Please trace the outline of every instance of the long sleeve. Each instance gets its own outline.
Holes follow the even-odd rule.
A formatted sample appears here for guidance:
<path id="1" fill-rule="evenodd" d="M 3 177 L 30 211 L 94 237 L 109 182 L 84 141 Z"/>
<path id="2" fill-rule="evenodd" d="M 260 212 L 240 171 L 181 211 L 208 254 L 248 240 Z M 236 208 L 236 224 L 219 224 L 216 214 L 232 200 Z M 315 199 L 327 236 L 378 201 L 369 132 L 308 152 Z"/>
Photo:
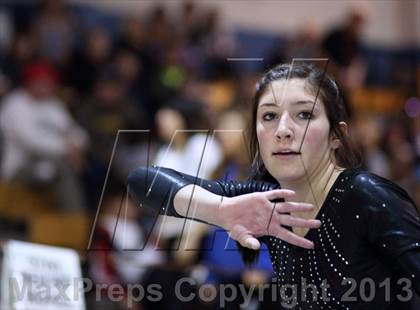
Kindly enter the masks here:
<path id="1" fill-rule="evenodd" d="M 128 191 L 137 204 L 144 205 L 154 210 L 159 214 L 163 214 L 178 217 L 183 217 L 176 212 L 173 204 L 173 200 L 176 193 L 183 187 L 191 184 L 195 184 L 215 194 L 227 197 L 231 197 L 253 192 L 262 191 L 266 191 L 278 188 L 280 185 L 267 182 L 255 181 L 211 181 L 199 178 L 167 168 L 154 166 L 152 167 L 142 167 L 138 168 L 131 173 L 128 178 Z"/>
<path id="2" fill-rule="evenodd" d="M 406 278 L 410 280 L 413 287 L 420 296 L 420 215 L 414 203 L 405 191 L 390 181 L 377 177 L 373 178 L 368 175 L 361 174 L 357 178 L 355 186 L 360 188 L 359 205 L 363 207 L 363 211 L 366 216 L 366 228 L 365 232 L 369 243 L 391 263 L 395 267 L 399 278 Z"/>
<path id="3" fill-rule="evenodd" d="M 87 137 L 83 130 L 77 127 L 74 123 L 70 115 L 64 107 L 62 102 L 57 99 L 51 99 L 38 102 L 35 101 L 23 91 L 17 91 L 5 99 L 0 115 L 1 127 L 7 137 L 26 152 L 46 158 L 58 158 L 64 155 L 67 151 L 67 144 L 69 139 L 78 144 L 86 144 Z M 78 143 L 83 139 L 85 143 Z"/>

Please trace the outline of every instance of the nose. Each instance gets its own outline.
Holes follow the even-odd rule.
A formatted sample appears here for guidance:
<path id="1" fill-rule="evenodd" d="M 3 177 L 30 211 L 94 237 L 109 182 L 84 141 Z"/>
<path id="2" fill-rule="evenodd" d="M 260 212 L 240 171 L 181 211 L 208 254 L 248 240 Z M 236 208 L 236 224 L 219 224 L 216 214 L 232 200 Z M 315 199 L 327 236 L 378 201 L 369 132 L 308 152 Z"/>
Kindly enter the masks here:
<path id="1" fill-rule="evenodd" d="M 293 132 L 290 118 L 286 112 L 285 114 L 284 114 L 280 117 L 278 125 L 275 134 L 277 139 L 282 140 L 291 140 L 294 136 Z"/>

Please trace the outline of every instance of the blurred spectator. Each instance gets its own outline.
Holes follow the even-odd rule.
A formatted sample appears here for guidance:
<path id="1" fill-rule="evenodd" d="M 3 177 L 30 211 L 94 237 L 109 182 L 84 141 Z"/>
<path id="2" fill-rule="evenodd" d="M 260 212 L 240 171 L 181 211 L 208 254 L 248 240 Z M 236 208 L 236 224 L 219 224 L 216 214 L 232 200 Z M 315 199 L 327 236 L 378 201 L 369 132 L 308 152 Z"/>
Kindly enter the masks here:
<path id="1" fill-rule="evenodd" d="M 83 167 L 84 151 L 87 146 L 88 138 L 84 130 L 75 123 L 66 109 L 63 102 L 55 95 L 59 78 L 57 72 L 48 62 L 36 62 L 26 67 L 24 71 L 24 87 L 14 91 L 4 98 L 0 113 L 1 127 L 4 137 L 4 152 L 1 170 L 2 180 L 21 182 L 35 186 L 44 186 L 48 188 L 54 188 L 60 207 L 72 209 L 84 207 L 83 192 L 76 176 Z"/>
<path id="2" fill-rule="evenodd" d="M 167 106 L 157 112 L 155 121 L 161 145 L 154 159 L 154 164 L 180 170 L 186 173 L 204 178 L 208 178 L 221 159 L 220 146 L 209 133 L 210 127 L 201 102 L 182 97 L 174 100 Z M 187 309 L 196 309 L 199 303 L 195 301 L 183 304 L 176 295 L 172 293 L 172 289 L 180 278 L 190 276 L 189 271 L 200 255 L 200 250 L 202 239 L 208 228 L 207 224 L 171 217 L 159 217 L 156 223 L 156 235 L 159 235 L 159 243 L 169 250 L 165 269 L 152 269 L 148 275 L 145 284 L 156 283 L 162 286 L 165 293 L 163 299 L 152 303 L 145 300 L 145 305 L 148 310 L 157 307 L 164 309 L 173 309 L 181 307 Z M 183 286 L 182 290 L 186 295 L 190 291 L 195 291 L 196 287 Z M 199 304 L 200 308 L 211 309 L 205 304 Z"/>
<path id="3" fill-rule="evenodd" d="M 234 54 L 236 47 L 234 39 L 231 32 L 223 28 L 220 17 L 220 12 L 213 8 L 204 12 L 197 29 L 198 43 L 204 47 L 206 53 L 203 60 L 204 61 L 203 74 L 206 79 L 211 80 L 215 80 L 233 76 L 233 71 L 232 64 L 226 60 L 227 57 Z"/>
<path id="4" fill-rule="evenodd" d="M 361 53 L 361 35 L 364 27 L 367 21 L 367 12 L 364 6 L 354 6 L 351 10 L 342 26 L 334 28 L 326 34 L 322 41 L 322 51 L 329 60 L 327 70 L 334 76 L 340 84 L 342 89 L 342 93 L 348 114 L 351 120 L 353 117 L 353 111 L 348 94 L 353 90 L 363 85 L 366 74 L 366 65 Z"/>
<path id="5" fill-rule="evenodd" d="M 75 43 L 76 23 L 73 17 L 65 6 L 62 0 L 43 0 L 43 7 L 33 26 L 35 30 L 37 40 L 39 45 L 41 57 L 45 58 L 57 65 L 62 65 L 68 62 Z"/>
<path id="6" fill-rule="evenodd" d="M 370 171 L 385 178 L 390 178 L 389 164 L 388 159 L 381 147 L 383 132 L 382 123 L 371 115 L 364 117 L 359 117 L 355 125 L 356 140 L 362 149 L 365 168 Z"/>
<path id="7" fill-rule="evenodd" d="M 416 189 L 417 185 L 415 173 L 415 154 L 414 145 L 410 143 L 409 124 L 405 117 L 393 118 L 388 122 L 383 135 L 383 147 L 388 157 L 389 161 L 390 179 L 398 184 L 406 190 L 412 198 L 416 196 Z"/>
<path id="8" fill-rule="evenodd" d="M 5 8 L 0 8 L 0 59 L 3 55 L 4 51 L 9 49 L 13 41 L 14 33 L 14 27 L 12 17 L 9 11 Z"/>
<path id="9" fill-rule="evenodd" d="M 175 42 L 168 47 L 162 61 L 157 82 L 154 86 L 155 96 L 155 100 L 162 103 L 167 102 L 176 97 L 179 96 L 183 86 L 185 85 L 187 72 L 186 71 L 183 64 L 182 53 L 180 44 Z"/>
<path id="10" fill-rule="evenodd" d="M 234 180 L 242 180 L 247 178 L 250 172 L 249 169 L 250 160 L 247 148 L 246 139 L 246 121 L 244 116 L 238 111 L 232 110 L 220 115 L 216 129 L 217 130 L 216 135 L 222 147 L 223 153 L 223 158 L 214 172 L 213 176 L 215 179 Z"/>
<path id="11" fill-rule="evenodd" d="M 216 285 L 216 289 L 227 284 L 236 286 L 239 292 L 241 286 L 246 289 L 262 287 L 270 283 L 273 274 L 271 262 L 266 245 L 263 243 L 258 261 L 250 267 L 245 267 L 235 241 L 231 239 L 226 231 L 214 227 L 210 227 L 202 242 L 202 250 L 201 259 L 198 266 L 206 269 L 204 283 Z M 271 290 L 265 290 L 265 294 L 264 299 L 255 295 L 248 306 L 252 309 L 279 309 L 275 305 L 272 296 L 266 296 L 272 294 Z M 239 306 L 243 301 L 240 296 L 235 296 L 227 304 L 227 309 L 243 309 Z M 220 309 L 220 305 L 214 302 L 209 305 L 211 309 Z"/>
<path id="12" fill-rule="evenodd" d="M 158 78 L 158 74 L 161 63 L 160 55 L 156 55 L 154 52 L 149 39 L 150 35 L 145 27 L 145 25 L 139 18 L 132 17 L 122 21 L 123 25 L 122 32 L 118 40 L 116 47 L 116 62 L 121 66 L 122 61 L 121 56 L 123 56 L 127 64 L 127 58 L 136 57 L 135 65 L 133 59 L 130 60 L 138 69 L 137 75 L 133 81 L 134 85 L 128 90 L 133 94 L 142 98 L 141 104 L 153 119 L 155 113 L 159 107 L 159 102 L 155 98 L 156 95 L 155 88 Z"/>
<path id="13" fill-rule="evenodd" d="M 274 66 L 278 64 L 284 63 L 288 61 L 286 53 L 287 42 L 286 41 L 283 37 L 278 37 L 275 42 L 274 46 L 271 51 L 269 51 L 268 55 L 264 61 L 264 70 L 268 70 Z"/>
<path id="14" fill-rule="evenodd" d="M 146 103 L 147 97 L 147 91 L 145 87 L 142 82 L 143 63 L 141 61 L 132 50 L 125 48 L 120 48 L 115 51 L 115 54 L 113 58 L 113 62 L 127 91 L 127 95 L 132 102 L 141 109 L 147 111 L 148 107 Z M 150 125 L 142 125 L 146 128 L 151 128 Z"/>
<path id="15" fill-rule="evenodd" d="M 139 58 L 147 55 L 143 54 L 146 52 L 148 41 L 148 37 L 146 29 L 144 24 L 139 18 L 135 17 L 130 17 L 126 19 L 123 19 L 122 23 L 123 25 L 121 33 L 119 37 L 120 42 L 118 42 L 117 47 L 129 49 L 136 53 Z"/>
<path id="16" fill-rule="evenodd" d="M 98 220 L 95 227 L 91 247 L 92 251 L 88 251 L 89 274 L 94 283 L 104 285 L 121 284 L 124 288 L 129 284 L 137 284 L 142 282 L 148 270 L 154 266 L 159 266 L 164 260 L 164 253 L 160 251 L 156 251 L 154 246 L 156 236 L 146 234 L 145 228 L 141 226 L 140 216 L 143 210 L 133 205 L 133 202 L 120 189 L 124 189 L 124 185 L 111 181 L 112 185 L 108 187 L 101 206 Z M 104 292 L 102 299 L 102 306 L 108 308 L 117 306 L 109 299 L 109 295 Z M 139 309 L 135 301 L 134 309 Z M 122 303 L 126 303 L 127 294 Z"/>
<path id="17" fill-rule="evenodd" d="M 88 30 L 86 34 L 86 41 L 81 50 L 76 50 L 73 54 L 65 71 L 65 81 L 66 85 L 76 90 L 75 99 L 76 101 L 91 93 L 94 82 L 102 68 L 110 62 L 112 48 L 111 39 L 108 33 L 103 28 L 94 28 Z"/>
<path id="18" fill-rule="evenodd" d="M 367 7 L 359 5 L 352 8 L 343 25 L 332 29 L 323 39 L 322 45 L 324 52 L 331 62 L 329 70 L 331 70 L 332 74 L 340 81 L 345 90 L 352 89 L 363 84 L 366 71 L 366 65 L 363 60 L 361 52 L 361 37 L 364 27 L 367 22 Z"/>
<path id="19" fill-rule="evenodd" d="M 6 75 L 0 70 L 0 101 L 4 95 L 11 89 L 11 84 Z"/>
<path id="20" fill-rule="evenodd" d="M 105 165 L 108 165 L 111 153 L 118 130 L 127 129 L 135 129 L 144 127 L 144 116 L 131 102 L 127 100 L 125 83 L 121 76 L 114 66 L 108 66 L 102 70 L 95 82 L 92 94 L 82 105 L 77 114 L 81 124 L 87 129 L 92 139 L 90 152 L 93 157 Z"/>
<path id="21" fill-rule="evenodd" d="M 6 57 L 11 47 L 14 37 L 14 29 L 11 16 L 9 11 L 4 8 L 0 8 L 0 101 L 3 96 L 11 87 L 11 81 L 6 74 L 4 66 L 8 61 Z"/>
<path id="22" fill-rule="evenodd" d="M 209 132 L 209 124 L 205 117 L 203 109 L 200 102 L 195 102 L 182 99 L 180 99 L 167 108 L 162 108 L 156 115 L 156 125 L 161 143 L 161 145 L 154 160 L 154 164 L 178 170 L 191 175 L 203 178 L 208 178 L 220 162 L 222 154 L 219 144 Z M 207 225 L 196 222 L 175 218 L 161 218 L 160 220 L 165 222 L 160 233 L 161 236 L 167 239 L 179 237 L 183 231 L 185 224 L 185 231 L 194 231 L 193 235 L 195 235 L 198 239 L 202 231 L 206 231 Z M 183 260 L 191 260 L 184 256 Z M 186 233 L 181 237 L 187 237 Z M 190 251 L 188 254 L 196 254 Z M 201 129 L 201 133 L 196 131 Z"/>
<path id="23" fill-rule="evenodd" d="M 253 72 L 245 75 L 240 75 L 236 80 L 234 85 L 235 87 L 235 92 L 233 100 L 232 107 L 240 111 L 250 111 L 252 106 L 252 99 L 254 95 L 255 90 L 255 86 L 258 81 L 261 77 L 261 73 L 257 72 Z"/>
<path id="24" fill-rule="evenodd" d="M 94 206 L 97 202 L 103 185 L 108 167 L 111 162 L 112 151 L 117 138 L 118 131 L 125 129 L 136 129 L 143 128 L 146 123 L 144 113 L 135 107 L 134 104 L 127 99 L 126 86 L 121 76 L 114 66 L 110 65 L 102 69 L 94 83 L 91 95 L 82 103 L 76 113 L 78 119 L 80 123 L 88 132 L 91 138 L 91 146 L 89 150 L 89 164 L 87 174 L 87 186 L 89 187 L 90 199 Z M 117 151 L 123 149 L 127 144 L 134 143 L 136 139 L 140 139 L 139 135 L 120 135 L 118 140 Z M 112 162 L 114 169 L 120 163 Z"/>
<path id="25" fill-rule="evenodd" d="M 176 169 L 192 175 L 197 175 L 204 178 L 209 177 L 220 161 L 222 153 L 218 142 L 209 134 L 210 125 L 204 114 L 204 108 L 200 102 L 195 102 L 185 99 L 178 99 L 166 108 L 161 108 L 156 116 L 157 129 L 162 145 L 155 158 L 155 164 Z"/>
<path id="26" fill-rule="evenodd" d="M 172 43 L 175 39 L 173 31 L 172 32 L 173 27 L 166 13 L 165 9 L 163 5 L 159 4 L 153 8 L 151 12 L 147 21 L 146 27 L 148 34 L 148 40 L 149 44 L 152 49 L 154 57 L 158 57 L 158 59 L 161 59 L 164 53 L 168 43 Z"/>
<path id="27" fill-rule="evenodd" d="M 200 23 L 198 24 L 195 36 L 197 36 L 196 42 L 205 46 L 208 52 L 209 56 L 214 56 L 226 59 L 226 55 L 230 54 L 234 52 L 235 46 L 235 42 L 231 32 L 224 28 L 224 26 L 222 23 L 220 11 L 215 8 L 210 8 L 202 12 L 200 18 Z"/>
<path id="28" fill-rule="evenodd" d="M 319 26 L 314 20 L 310 20 L 303 24 L 299 30 L 296 36 L 290 40 L 286 49 L 286 54 L 287 62 L 291 62 L 295 58 L 319 58 L 321 55 L 321 31 Z"/>
<path id="29" fill-rule="evenodd" d="M 7 81 L 12 88 L 18 87 L 22 84 L 22 80 L 21 73 L 23 72 L 23 68 L 35 60 L 38 55 L 36 40 L 31 32 L 25 33 L 18 33 L 14 38 L 11 48 L 6 53 L 5 57 L 0 64 L 1 69 L 4 74 Z"/>
<path id="30" fill-rule="evenodd" d="M 420 211 L 420 117 L 415 117 L 411 119 L 410 126 L 410 135 L 412 140 L 413 146 L 415 153 L 414 152 L 415 160 L 415 165 L 414 170 L 416 181 L 415 195 L 415 199 L 417 206 Z"/>
<path id="31" fill-rule="evenodd" d="M 188 44 L 193 43 L 197 43 L 197 38 L 195 37 L 195 33 L 198 20 L 197 11 L 197 3 L 190 0 L 188 0 L 183 2 L 181 6 L 181 10 L 180 19 L 177 23 L 177 31 L 179 34 L 181 39 L 188 43 Z"/>
<path id="32" fill-rule="evenodd" d="M 198 78 L 202 78 L 202 70 L 207 58 L 206 49 L 202 35 L 203 10 L 202 9 L 197 2 L 186 0 L 180 7 L 181 10 L 178 18 L 175 23 L 176 27 L 178 45 L 181 53 L 182 63 L 187 73 L 187 77 L 195 79 Z"/>

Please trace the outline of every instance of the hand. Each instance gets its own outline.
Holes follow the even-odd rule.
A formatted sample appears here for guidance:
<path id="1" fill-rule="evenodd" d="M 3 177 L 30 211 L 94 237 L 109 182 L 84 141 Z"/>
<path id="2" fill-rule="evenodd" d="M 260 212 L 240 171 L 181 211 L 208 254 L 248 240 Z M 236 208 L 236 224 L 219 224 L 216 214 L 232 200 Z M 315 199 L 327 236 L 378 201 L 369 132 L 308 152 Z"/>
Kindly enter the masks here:
<path id="1" fill-rule="evenodd" d="M 289 243 L 305 248 L 310 249 L 314 247 L 313 242 L 295 234 L 282 226 L 310 228 L 318 228 L 321 224 L 320 220 L 310 219 L 304 219 L 283 213 L 294 212 L 307 212 L 313 210 L 313 204 L 292 202 L 280 202 L 274 203 L 270 201 L 281 198 L 290 198 L 295 194 L 294 191 L 285 189 L 278 189 L 265 192 L 257 192 L 229 198 L 224 196 L 218 215 L 218 221 L 221 227 L 228 231 L 231 238 L 237 241 L 243 246 L 256 250 L 260 248 L 260 243 L 257 238 L 264 235 L 269 235 L 277 237 Z"/>

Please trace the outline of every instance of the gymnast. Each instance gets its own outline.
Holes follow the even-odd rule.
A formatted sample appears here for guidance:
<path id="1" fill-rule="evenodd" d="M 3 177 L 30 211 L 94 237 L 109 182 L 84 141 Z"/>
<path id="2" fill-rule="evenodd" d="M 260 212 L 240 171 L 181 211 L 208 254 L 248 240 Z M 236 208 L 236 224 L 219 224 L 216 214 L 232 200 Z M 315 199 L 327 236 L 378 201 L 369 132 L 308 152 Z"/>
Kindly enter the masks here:
<path id="1" fill-rule="evenodd" d="M 157 214 L 188 218 L 222 227 L 239 243 L 242 256 L 247 264 L 256 260 L 262 241 L 268 247 L 278 286 L 283 289 L 278 309 L 420 309 L 415 303 L 420 293 L 420 216 L 414 202 L 402 188 L 388 180 L 361 169 L 356 150 L 351 142 L 346 111 L 340 89 L 335 79 L 311 64 L 280 64 L 267 72 L 257 84 L 253 104 L 250 146 L 253 158 L 252 174 L 247 181 L 209 181 L 163 167 L 140 167 L 133 171 L 128 177 L 128 191 L 137 204 L 155 210 Z"/>

